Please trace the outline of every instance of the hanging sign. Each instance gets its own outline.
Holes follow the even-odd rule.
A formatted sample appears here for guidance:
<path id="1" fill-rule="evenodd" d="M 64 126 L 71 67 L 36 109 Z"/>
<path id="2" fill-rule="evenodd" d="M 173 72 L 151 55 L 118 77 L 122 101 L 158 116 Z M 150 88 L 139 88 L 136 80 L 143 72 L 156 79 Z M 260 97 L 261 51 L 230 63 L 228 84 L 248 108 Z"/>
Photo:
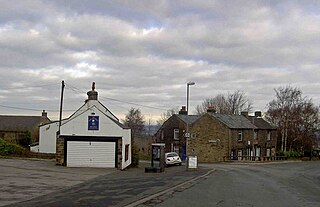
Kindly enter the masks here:
<path id="1" fill-rule="evenodd" d="M 88 116 L 88 130 L 99 130 L 99 116 Z"/>

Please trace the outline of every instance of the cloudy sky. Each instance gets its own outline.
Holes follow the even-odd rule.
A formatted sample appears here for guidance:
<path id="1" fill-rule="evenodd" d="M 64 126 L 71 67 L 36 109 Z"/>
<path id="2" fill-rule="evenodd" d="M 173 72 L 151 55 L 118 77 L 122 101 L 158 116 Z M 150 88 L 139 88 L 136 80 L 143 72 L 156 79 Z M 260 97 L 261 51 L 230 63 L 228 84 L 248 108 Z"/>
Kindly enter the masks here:
<path id="1" fill-rule="evenodd" d="M 190 112 L 206 98 L 213 97 L 217 94 L 243 90 L 252 101 L 255 110 L 265 111 L 267 103 L 274 98 L 274 88 L 289 85 L 300 88 L 306 96 L 313 99 L 316 104 L 320 104 L 320 1 L 277 0 L 263 1 L 214 1 L 208 0 L 178 1 L 166 0 L 147 1 L 129 0 L 125 1 L 57 0 L 53 1 L 37 0 L 0 0 L 0 114 L 40 115 L 44 108 L 51 119 L 57 119 L 58 115 L 61 83 L 63 79 L 66 83 L 64 106 L 64 118 L 83 104 L 87 91 L 91 89 L 91 84 L 94 80 L 101 101 L 116 115 L 121 118 L 131 107 L 140 108 L 147 119 L 155 119 L 168 109 L 177 108 L 186 104 L 186 82 L 193 81 L 197 84 L 190 87 Z"/>

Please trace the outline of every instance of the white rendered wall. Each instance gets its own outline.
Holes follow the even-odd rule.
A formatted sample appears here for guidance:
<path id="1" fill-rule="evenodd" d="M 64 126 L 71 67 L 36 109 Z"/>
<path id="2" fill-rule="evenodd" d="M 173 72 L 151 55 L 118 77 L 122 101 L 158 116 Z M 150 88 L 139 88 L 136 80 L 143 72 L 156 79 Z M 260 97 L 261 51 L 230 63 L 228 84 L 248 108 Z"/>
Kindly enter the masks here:
<path id="1" fill-rule="evenodd" d="M 56 132 L 58 131 L 58 127 L 59 123 L 57 122 L 55 122 L 53 123 L 41 126 L 39 130 L 39 152 L 46 153 L 56 153 Z"/>
<path id="2" fill-rule="evenodd" d="M 124 129 L 116 123 L 111 118 L 118 120 L 116 117 L 106 110 L 98 101 L 94 100 L 89 100 L 86 104 L 82 106 L 79 110 L 66 120 L 63 120 L 60 132 L 61 135 L 74 136 L 86 136 L 109 137 L 122 137 L 122 158 L 121 169 L 125 168 L 131 164 L 131 129 Z M 58 130 L 58 122 L 54 122 L 40 127 L 39 151 L 46 153 L 56 153 L 56 133 Z M 99 116 L 99 130 L 88 130 L 88 116 Z M 129 144 L 128 160 L 125 161 L 125 144 Z"/>
<path id="3" fill-rule="evenodd" d="M 120 169 L 124 169 L 130 165 L 131 163 L 132 158 L 131 155 L 132 146 L 131 145 L 131 130 L 129 129 L 123 129 L 122 144 L 123 142 L 122 147 L 122 168 Z M 125 148 L 126 144 L 129 144 L 128 160 L 126 162 L 125 159 Z"/>

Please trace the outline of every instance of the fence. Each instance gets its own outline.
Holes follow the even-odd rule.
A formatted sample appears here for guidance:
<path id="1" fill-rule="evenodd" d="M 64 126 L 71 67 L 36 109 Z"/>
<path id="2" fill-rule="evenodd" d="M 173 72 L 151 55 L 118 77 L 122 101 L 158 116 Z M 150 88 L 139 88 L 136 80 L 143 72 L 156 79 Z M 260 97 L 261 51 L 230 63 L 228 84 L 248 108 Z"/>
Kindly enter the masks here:
<path id="1" fill-rule="evenodd" d="M 236 160 L 243 161 L 271 161 L 282 160 L 286 160 L 289 158 L 285 156 L 225 156 L 224 159 L 224 161 Z"/>

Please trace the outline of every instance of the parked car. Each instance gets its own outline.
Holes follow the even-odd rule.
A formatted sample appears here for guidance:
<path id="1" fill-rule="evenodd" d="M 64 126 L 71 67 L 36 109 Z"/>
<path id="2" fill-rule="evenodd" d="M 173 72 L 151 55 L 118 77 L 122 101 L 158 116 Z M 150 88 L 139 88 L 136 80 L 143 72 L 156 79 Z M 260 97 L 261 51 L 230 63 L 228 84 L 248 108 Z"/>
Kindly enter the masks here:
<path id="1" fill-rule="evenodd" d="M 167 166 L 170 165 L 177 165 L 175 164 L 181 165 L 182 163 L 182 162 L 179 156 L 176 152 L 168 152 L 170 153 L 165 153 L 165 162 Z"/>

